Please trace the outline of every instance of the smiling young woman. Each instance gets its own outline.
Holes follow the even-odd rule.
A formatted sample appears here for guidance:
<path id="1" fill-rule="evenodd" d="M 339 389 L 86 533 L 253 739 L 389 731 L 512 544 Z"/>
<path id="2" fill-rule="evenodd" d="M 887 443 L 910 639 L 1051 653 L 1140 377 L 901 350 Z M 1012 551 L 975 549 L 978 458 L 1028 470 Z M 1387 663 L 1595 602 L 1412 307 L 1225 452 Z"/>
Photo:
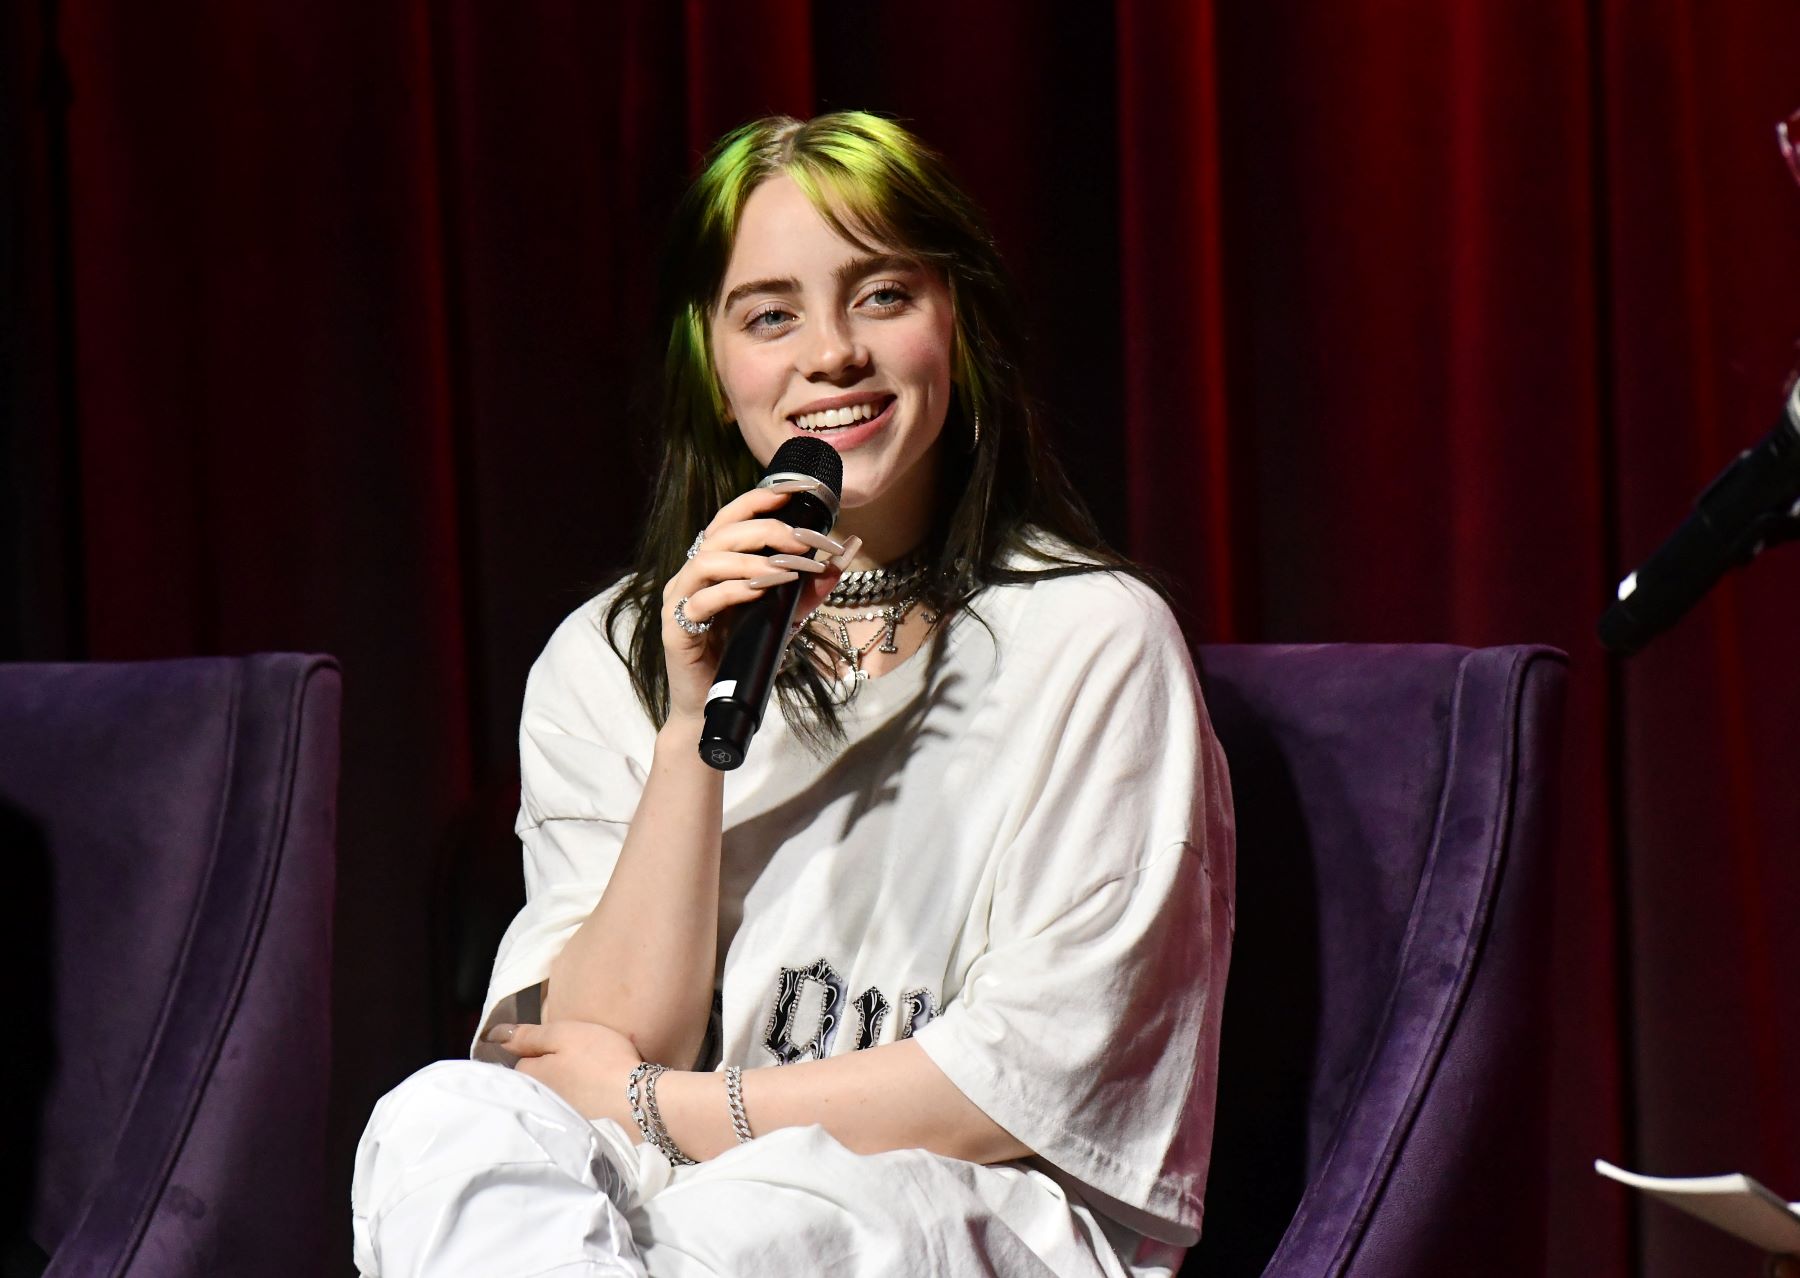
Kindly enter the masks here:
<path id="1" fill-rule="evenodd" d="M 710 348 L 727 411 L 760 466 L 789 438 L 813 434 L 839 451 L 844 468 L 838 536 L 857 536 L 863 544 L 852 571 L 894 562 L 927 544 L 938 495 L 938 451 L 952 395 L 952 357 L 955 311 L 943 273 L 919 260 L 891 252 L 869 253 L 841 237 L 792 178 L 784 174 L 765 180 L 746 200 L 725 274 L 725 299 L 710 319 Z M 925 628 L 911 611 L 896 626 L 896 650 L 861 656 L 858 666 L 873 675 L 904 660 L 923 640 Z"/>
<path id="2" fill-rule="evenodd" d="M 784 175 L 763 182 L 746 201 L 725 279 L 730 292 L 711 322 L 711 349 L 729 413 L 759 464 L 789 437 L 815 433 L 843 455 L 845 525 L 878 537 L 864 551 L 874 559 L 911 550 L 926 538 L 937 486 L 934 463 L 952 393 L 951 361 L 954 310 L 947 283 L 935 268 L 891 253 L 874 256 L 861 252 L 832 229 L 793 179 Z"/>
<path id="3" fill-rule="evenodd" d="M 357 1260 L 363 1274 L 954 1274 L 1169 1275 L 1197 1235 L 1210 1136 L 1220 1003 L 1231 935 L 1233 822 L 1227 778 L 1178 626 L 1136 570 L 1104 547 L 1042 440 L 1015 355 L 1021 344 L 1011 290 L 982 219 L 935 154 L 891 120 L 851 113 L 753 122 L 720 141 L 673 218 L 663 301 L 662 468 L 633 571 L 566 619 L 531 672 L 521 727 L 521 815 L 528 902 L 501 944 L 473 1060 L 428 1066 L 382 1099 L 359 1147 L 354 1202 Z M 777 683 L 782 702 L 743 768 L 723 776 L 698 760 L 699 720 L 733 606 L 804 574 L 803 616 Z M 798 434 L 829 441 L 844 462 L 840 521 L 830 537 L 796 531 L 779 519 L 788 492 L 753 487 L 775 449 Z"/>

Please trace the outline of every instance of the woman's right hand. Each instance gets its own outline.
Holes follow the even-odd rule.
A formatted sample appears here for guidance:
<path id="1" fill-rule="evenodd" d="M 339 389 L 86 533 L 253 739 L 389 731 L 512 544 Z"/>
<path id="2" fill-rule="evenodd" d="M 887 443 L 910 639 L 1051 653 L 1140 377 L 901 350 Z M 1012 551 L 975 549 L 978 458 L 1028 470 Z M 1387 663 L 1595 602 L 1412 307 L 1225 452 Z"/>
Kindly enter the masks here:
<path id="1" fill-rule="evenodd" d="M 674 610 L 681 601 L 683 616 L 694 625 L 712 621 L 730 608 L 753 599 L 771 586 L 808 577 L 795 616 L 805 616 L 821 604 L 861 544 L 854 536 L 846 543 L 806 529 L 796 529 L 773 515 L 795 493 L 814 486 L 801 480 L 750 490 L 723 506 L 704 531 L 698 550 L 665 585 L 662 594 L 662 637 L 670 689 L 670 720 L 700 720 L 723 648 L 720 628 L 697 636 L 680 628 Z M 832 556 L 823 563 L 811 557 L 819 549 Z"/>

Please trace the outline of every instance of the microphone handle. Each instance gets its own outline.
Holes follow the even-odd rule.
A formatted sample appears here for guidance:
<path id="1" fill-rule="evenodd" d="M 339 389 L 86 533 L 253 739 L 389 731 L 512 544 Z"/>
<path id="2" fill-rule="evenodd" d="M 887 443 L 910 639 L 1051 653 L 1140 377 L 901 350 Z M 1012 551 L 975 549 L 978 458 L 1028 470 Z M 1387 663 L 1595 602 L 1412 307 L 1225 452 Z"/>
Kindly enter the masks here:
<path id="1" fill-rule="evenodd" d="M 1792 401 L 1775 430 L 1731 462 L 1698 497 L 1694 511 L 1656 551 L 1619 584 L 1617 597 L 1598 625 L 1599 638 L 1609 648 L 1627 654 L 1635 652 L 1682 617 L 1733 565 L 1749 562 L 1763 547 L 1774 521 L 1786 520 L 1800 494 L 1800 424 Z"/>
<path id="2" fill-rule="evenodd" d="M 703 759 L 716 770 L 729 771 L 743 764 L 751 738 L 759 727 L 803 583 L 800 579 L 766 589 L 761 596 L 732 610 L 733 628 L 708 697 L 699 749 Z"/>
<path id="3" fill-rule="evenodd" d="M 703 761 L 721 772 L 735 769 L 745 760 L 751 739 L 762 722 L 767 700 L 777 674 L 805 581 L 805 577 L 765 589 L 759 597 L 728 611 L 730 633 L 706 701 L 699 751 Z M 810 493 L 796 493 L 777 515 L 792 526 L 827 533 L 835 521 L 835 511 Z"/>

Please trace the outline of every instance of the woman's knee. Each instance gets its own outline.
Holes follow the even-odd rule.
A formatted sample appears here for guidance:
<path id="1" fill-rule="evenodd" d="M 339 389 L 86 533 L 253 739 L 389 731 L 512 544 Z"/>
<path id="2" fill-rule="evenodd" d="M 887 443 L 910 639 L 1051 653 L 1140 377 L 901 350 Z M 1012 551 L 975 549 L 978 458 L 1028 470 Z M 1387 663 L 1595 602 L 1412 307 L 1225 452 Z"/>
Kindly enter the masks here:
<path id="1" fill-rule="evenodd" d="M 462 1060 L 436 1062 L 411 1075 L 377 1102 L 357 1150 L 352 1191 L 354 1252 L 361 1273 L 475 1273 L 482 1268 L 456 1259 L 527 1222 L 536 1240 L 518 1250 L 519 1272 L 552 1273 L 552 1262 L 587 1264 L 580 1272 L 641 1275 L 641 1266 L 611 1263 L 634 1256 L 628 1229 L 613 1202 L 625 1200 L 621 1176 L 603 1156 L 595 1127 L 539 1081 L 499 1065 Z"/>
<path id="2" fill-rule="evenodd" d="M 481 1095 L 493 1092 L 496 1088 L 513 1086 L 509 1080 L 530 1081 L 512 1070 L 500 1065 L 475 1060 L 455 1058 L 435 1061 L 420 1068 L 389 1091 L 381 1103 L 397 1098 L 402 1103 L 420 1096 L 465 1095 Z"/>
<path id="3" fill-rule="evenodd" d="M 412 1167 L 501 1162 L 551 1164 L 575 1180 L 605 1184 L 621 1202 L 640 1190 L 651 1193 L 659 1184 L 639 1184 L 646 1179 L 632 1138 L 612 1123 L 591 1123 L 545 1083 L 503 1066 L 468 1060 L 438 1061 L 417 1071 L 384 1096 L 374 1108 L 357 1151 L 354 1192 L 368 1196 L 360 1182 L 387 1180 Z"/>
<path id="4" fill-rule="evenodd" d="M 508 1120 L 522 1112 L 532 1113 L 544 1120 L 574 1127 L 585 1126 L 586 1120 L 550 1088 L 530 1076 L 504 1066 L 466 1059 L 436 1061 L 416 1071 L 383 1096 L 371 1114 L 370 1129 L 404 1122 L 407 1116 L 423 1112 L 434 1125 L 443 1123 L 447 1114 L 456 1114 L 475 1122 L 486 1116 Z"/>
<path id="5" fill-rule="evenodd" d="M 550 1090 L 529 1077 L 501 1066 L 468 1060 L 444 1060 L 422 1067 L 385 1094 L 374 1107 L 358 1145 L 352 1190 L 358 1207 L 382 1200 L 385 1189 L 411 1169 L 427 1163 L 478 1161 L 524 1155 L 538 1160 L 581 1165 L 591 1147 L 592 1132 L 585 1120 Z"/>

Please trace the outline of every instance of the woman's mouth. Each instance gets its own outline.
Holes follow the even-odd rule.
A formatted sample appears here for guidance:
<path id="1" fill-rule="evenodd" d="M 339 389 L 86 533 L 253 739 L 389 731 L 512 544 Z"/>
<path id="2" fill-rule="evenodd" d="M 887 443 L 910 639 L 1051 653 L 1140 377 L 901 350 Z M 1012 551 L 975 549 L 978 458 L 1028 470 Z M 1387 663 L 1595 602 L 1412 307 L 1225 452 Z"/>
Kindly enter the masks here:
<path id="1" fill-rule="evenodd" d="M 898 397 L 890 396 L 882 400 L 814 413 L 797 415 L 786 420 L 795 434 L 821 438 L 839 450 L 852 447 L 882 430 L 890 423 Z"/>

